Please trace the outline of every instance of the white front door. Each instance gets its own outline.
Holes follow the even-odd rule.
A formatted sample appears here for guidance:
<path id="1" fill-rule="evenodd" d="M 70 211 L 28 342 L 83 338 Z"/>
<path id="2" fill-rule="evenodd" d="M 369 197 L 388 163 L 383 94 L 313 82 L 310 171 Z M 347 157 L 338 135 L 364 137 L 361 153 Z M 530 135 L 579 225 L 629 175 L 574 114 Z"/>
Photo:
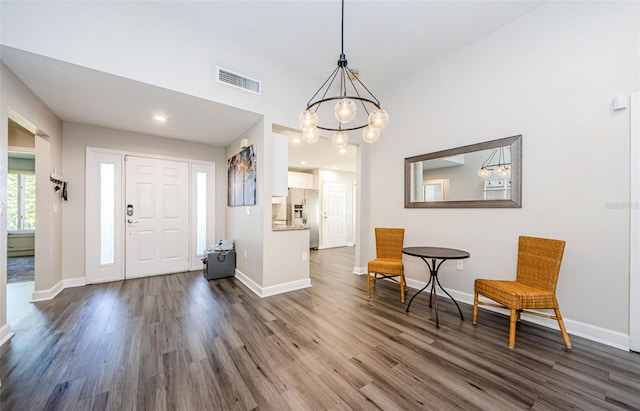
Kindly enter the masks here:
<path id="1" fill-rule="evenodd" d="M 346 183 L 325 181 L 323 185 L 323 203 L 322 248 L 340 247 L 346 245 Z"/>
<path id="2" fill-rule="evenodd" d="M 130 156 L 126 156 L 126 172 L 125 218 L 126 234 L 126 257 L 125 270 L 127 278 L 131 278 L 187 271 L 189 267 L 188 249 L 189 245 L 189 163 Z"/>

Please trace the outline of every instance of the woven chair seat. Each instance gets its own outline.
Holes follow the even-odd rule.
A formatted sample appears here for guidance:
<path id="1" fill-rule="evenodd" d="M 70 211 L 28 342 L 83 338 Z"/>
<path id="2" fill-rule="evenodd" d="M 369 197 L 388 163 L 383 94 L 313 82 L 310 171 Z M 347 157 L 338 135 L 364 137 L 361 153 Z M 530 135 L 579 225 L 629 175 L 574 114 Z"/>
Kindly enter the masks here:
<path id="1" fill-rule="evenodd" d="M 479 294 L 498 302 L 506 307 L 519 310 L 526 309 L 551 309 L 557 307 L 557 302 L 553 292 L 513 281 L 507 281 L 480 279 L 475 279 L 475 288 Z"/>
<path id="2" fill-rule="evenodd" d="M 403 265 L 402 260 L 382 258 L 376 258 L 368 263 L 368 271 L 372 273 L 380 273 L 400 276 L 403 272 Z"/>

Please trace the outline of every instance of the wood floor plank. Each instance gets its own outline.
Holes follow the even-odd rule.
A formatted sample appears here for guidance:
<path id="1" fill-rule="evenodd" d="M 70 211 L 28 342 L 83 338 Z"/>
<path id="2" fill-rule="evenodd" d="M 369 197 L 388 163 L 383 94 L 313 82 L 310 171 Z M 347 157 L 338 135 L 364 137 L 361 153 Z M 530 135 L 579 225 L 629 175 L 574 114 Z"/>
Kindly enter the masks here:
<path id="1" fill-rule="evenodd" d="M 0 349 L 0 409 L 15 410 L 312 410 L 445 409 L 483 410 L 640 409 L 640 354 L 621 351 L 572 335 L 573 350 L 566 351 L 559 332 L 525 322 L 518 323 L 516 350 L 507 349 L 508 317 L 481 309 L 478 326 L 460 320 L 456 306 L 446 298 L 438 299 L 441 329 L 435 329 L 435 314 L 425 294 L 414 301 L 408 314 L 399 299 L 397 284 L 379 280 L 369 299 L 365 293 L 365 277 L 352 274 L 354 262 L 353 247 L 309 252 L 312 287 L 261 299 L 234 278 L 206 281 L 199 272 L 136 279 L 63 290 L 54 300 L 35 304 L 36 309 L 12 329 L 16 335 Z M 471 318 L 471 306 L 460 305 L 466 319 Z"/>

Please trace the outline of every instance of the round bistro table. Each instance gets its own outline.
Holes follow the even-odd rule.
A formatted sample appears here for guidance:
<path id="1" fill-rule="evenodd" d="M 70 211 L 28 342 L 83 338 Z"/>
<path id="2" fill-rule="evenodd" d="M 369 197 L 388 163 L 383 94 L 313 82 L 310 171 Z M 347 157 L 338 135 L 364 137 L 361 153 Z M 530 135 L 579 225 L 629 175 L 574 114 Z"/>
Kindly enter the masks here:
<path id="1" fill-rule="evenodd" d="M 440 328 L 439 323 L 436 283 L 440 288 L 455 304 L 459 311 L 461 320 L 464 320 L 461 309 L 453 297 L 443 288 L 438 279 L 438 270 L 443 263 L 448 260 L 461 259 L 465 259 L 470 257 L 470 253 L 466 251 L 455 249 L 438 247 L 424 246 L 417 247 L 409 247 L 403 248 L 403 254 L 418 257 L 424 261 L 428 267 L 430 272 L 430 278 L 426 285 L 415 294 L 410 300 L 406 310 L 408 313 L 412 302 L 415 298 L 431 284 L 429 303 L 429 307 L 432 307 L 432 301 L 435 306 L 436 322 L 436 328 Z"/>

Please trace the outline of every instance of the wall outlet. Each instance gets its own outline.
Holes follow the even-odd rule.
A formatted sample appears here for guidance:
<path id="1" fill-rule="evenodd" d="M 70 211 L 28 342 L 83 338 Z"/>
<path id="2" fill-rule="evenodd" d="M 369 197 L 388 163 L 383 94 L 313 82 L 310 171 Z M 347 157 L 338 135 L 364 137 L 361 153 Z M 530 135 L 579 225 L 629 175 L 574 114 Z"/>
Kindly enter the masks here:
<path id="1" fill-rule="evenodd" d="M 246 259 L 248 255 L 247 251 L 245 248 L 243 251 L 244 258 Z"/>
<path id="2" fill-rule="evenodd" d="M 457 270 L 461 270 L 460 271 L 464 270 L 464 265 L 463 261 L 457 261 Z"/>
<path id="3" fill-rule="evenodd" d="M 302 255 L 302 261 L 307 261 L 308 259 L 308 253 L 304 252 Z"/>

